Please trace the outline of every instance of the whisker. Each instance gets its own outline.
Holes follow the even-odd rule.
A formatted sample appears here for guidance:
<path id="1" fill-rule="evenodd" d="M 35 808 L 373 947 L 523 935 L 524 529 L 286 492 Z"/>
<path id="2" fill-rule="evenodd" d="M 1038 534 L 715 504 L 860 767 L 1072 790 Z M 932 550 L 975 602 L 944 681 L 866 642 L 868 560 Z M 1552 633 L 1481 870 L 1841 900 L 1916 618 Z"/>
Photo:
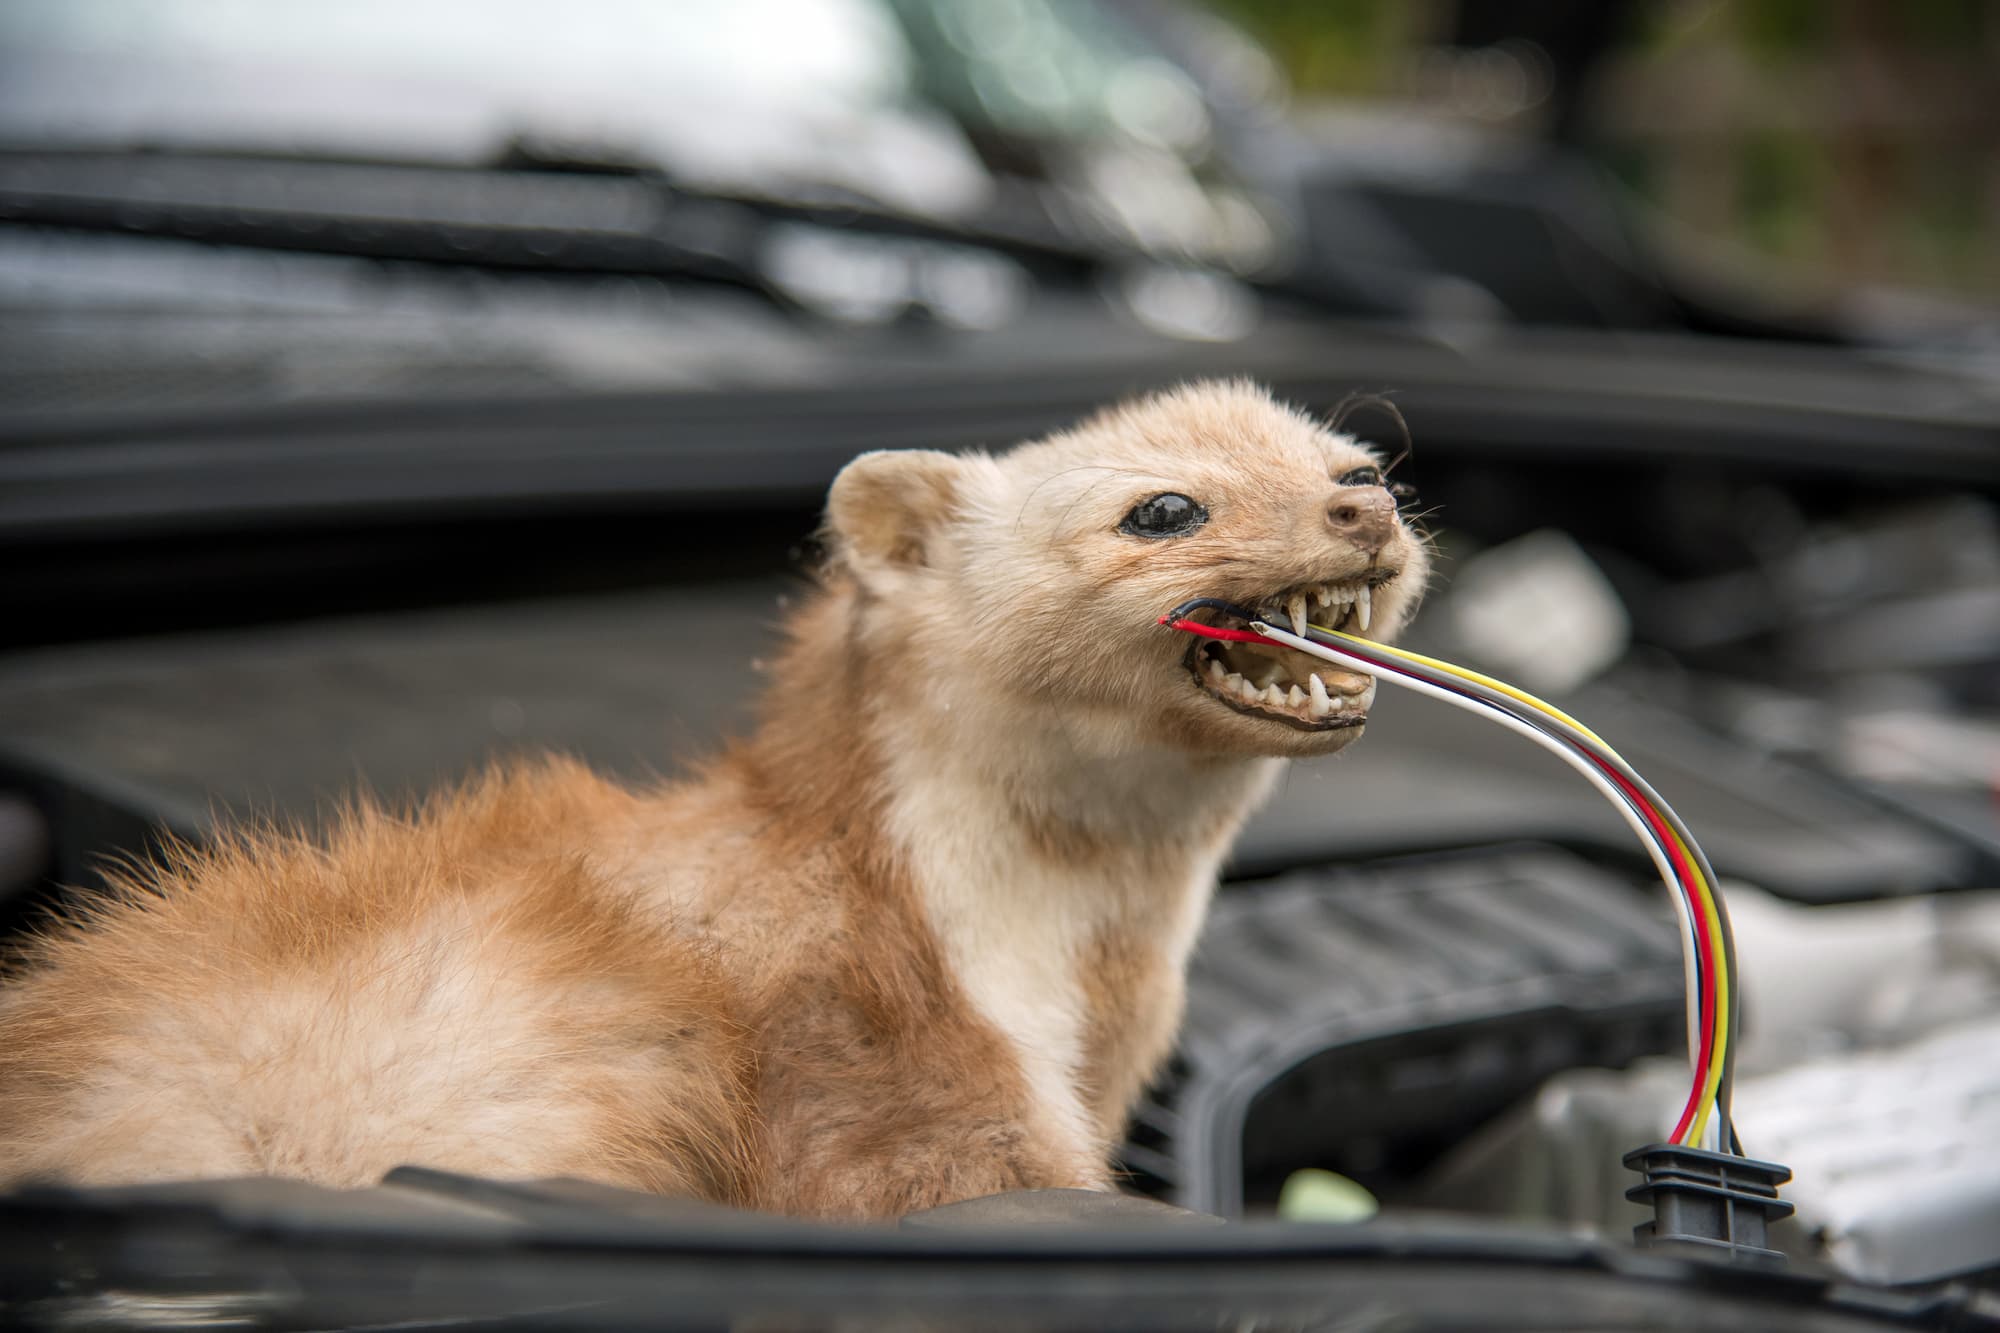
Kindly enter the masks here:
<path id="1" fill-rule="evenodd" d="M 1111 477 L 1107 477 L 1084 488 L 1065 509 L 1057 524 L 1058 532 L 1066 527 L 1075 508 L 1084 500 L 1090 497 L 1098 486 Z M 1144 477 L 1149 474 L 1129 469 L 1104 467 L 1103 470 L 1119 476 L 1134 477 Z"/>
<path id="2" fill-rule="evenodd" d="M 1060 478 L 1076 472 L 1093 470 L 1132 476 L 1147 475 L 1133 470 L 1104 464 L 1079 464 L 1059 471 L 1044 478 L 1034 487 L 1024 499 L 1015 521 L 1014 530 L 1018 532 L 1027 508 L 1033 501 L 1043 487 Z M 1065 522 L 1069 511 L 1065 510 Z M 1089 494 L 1088 488 L 1083 494 Z"/>

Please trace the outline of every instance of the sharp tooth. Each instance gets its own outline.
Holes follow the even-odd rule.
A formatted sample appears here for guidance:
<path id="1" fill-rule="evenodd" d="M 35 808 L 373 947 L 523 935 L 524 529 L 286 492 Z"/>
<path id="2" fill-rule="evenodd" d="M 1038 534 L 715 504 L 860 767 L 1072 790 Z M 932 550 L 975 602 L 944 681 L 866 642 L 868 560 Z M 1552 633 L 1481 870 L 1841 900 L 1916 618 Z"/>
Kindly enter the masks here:
<path id="1" fill-rule="evenodd" d="M 1239 675 L 1232 675 L 1234 686 L 1240 698 L 1247 702 L 1255 702 L 1260 698 L 1261 692 L 1255 685 Z"/>
<path id="2" fill-rule="evenodd" d="M 1309 621 L 1307 610 L 1307 597 L 1303 594 L 1295 594 L 1289 599 L 1288 612 L 1292 620 L 1292 632 L 1297 635 L 1304 635 Z"/>
<path id="3" fill-rule="evenodd" d="M 1267 705 L 1274 707 L 1283 707 L 1285 700 L 1285 696 L 1276 685 L 1265 686 L 1260 700 Z"/>
<path id="4" fill-rule="evenodd" d="M 1305 692 L 1297 685 L 1293 683 L 1288 692 L 1286 701 L 1289 706 L 1296 709 L 1302 706 L 1308 700 Z"/>
<path id="5" fill-rule="evenodd" d="M 1210 681 L 1220 684 L 1224 679 L 1227 673 L 1220 660 L 1215 658 L 1210 658 L 1207 662 L 1207 675 Z"/>
<path id="6" fill-rule="evenodd" d="M 1311 715 L 1316 718 L 1324 716 L 1332 711 L 1332 702 L 1323 682 L 1317 673 L 1309 674 L 1308 683 Z"/>
<path id="7" fill-rule="evenodd" d="M 1356 604 L 1359 627 L 1365 634 L 1370 628 L 1372 595 L 1369 587 L 1364 585 L 1358 589 L 1356 597 Z"/>

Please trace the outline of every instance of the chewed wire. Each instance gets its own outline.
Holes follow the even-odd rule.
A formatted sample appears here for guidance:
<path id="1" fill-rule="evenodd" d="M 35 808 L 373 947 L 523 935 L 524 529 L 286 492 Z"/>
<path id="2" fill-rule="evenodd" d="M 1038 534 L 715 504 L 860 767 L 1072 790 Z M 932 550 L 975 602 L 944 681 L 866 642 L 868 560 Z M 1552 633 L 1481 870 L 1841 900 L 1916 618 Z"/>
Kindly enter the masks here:
<path id="1" fill-rule="evenodd" d="M 1267 618 L 1220 599 L 1200 598 L 1183 604 L 1161 618 L 1161 624 L 1203 637 L 1287 647 L 1353 669 L 1486 717 L 1554 752 L 1610 801 L 1641 841 L 1671 893 L 1683 933 L 1688 999 L 1688 1043 L 1693 1076 L 1690 1091 L 1669 1139 L 1691 1147 L 1711 1143 L 1723 1152 L 1741 1152 L 1730 1116 L 1736 1031 L 1736 973 L 1733 941 L 1712 868 L 1680 817 L 1601 737 L 1553 705 L 1504 682 L 1460 666 L 1320 626 L 1280 628 L 1285 616 Z M 1191 619 L 1202 609 L 1221 611 L 1251 625 L 1247 631 L 1211 625 Z"/>

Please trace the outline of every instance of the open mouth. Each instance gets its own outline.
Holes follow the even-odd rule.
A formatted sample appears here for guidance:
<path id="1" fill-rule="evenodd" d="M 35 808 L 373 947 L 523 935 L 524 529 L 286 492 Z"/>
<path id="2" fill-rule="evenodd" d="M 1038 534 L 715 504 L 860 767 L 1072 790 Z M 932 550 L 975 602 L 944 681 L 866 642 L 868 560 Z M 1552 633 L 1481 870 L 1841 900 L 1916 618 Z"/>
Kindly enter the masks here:
<path id="1" fill-rule="evenodd" d="M 1364 724 L 1374 693 L 1374 678 L 1283 647 L 1201 638 L 1191 646 L 1185 660 L 1197 683 L 1210 695 L 1239 712 L 1314 731 L 1356 727 Z M 1364 633 L 1373 620 L 1372 592 L 1394 574 L 1377 573 L 1368 579 L 1297 587 L 1261 600 L 1258 613 L 1281 623 L 1307 623 L 1323 628 Z M 1248 628 L 1247 623 L 1223 612 L 1212 612 L 1212 623 L 1225 628 Z"/>

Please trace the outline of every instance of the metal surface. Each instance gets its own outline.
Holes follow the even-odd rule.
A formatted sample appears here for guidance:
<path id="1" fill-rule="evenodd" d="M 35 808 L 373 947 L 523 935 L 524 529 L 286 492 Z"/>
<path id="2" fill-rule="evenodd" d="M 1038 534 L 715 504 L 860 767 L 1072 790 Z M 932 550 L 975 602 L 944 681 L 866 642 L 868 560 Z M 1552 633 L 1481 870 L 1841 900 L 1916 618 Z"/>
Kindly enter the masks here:
<path id="1" fill-rule="evenodd" d="M 398 799 L 458 779 L 493 756 L 558 748 L 631 779 L 672 772 L 745 723 L 761 677 L 755 663 L 774 646 L 781 597 L 800 588 L 775 578 L 66 647 L 0 655 L 0 780 L 78 817 L 56 819 L 58 876 L 84 879 L 98 855 L 140 847 L 151 823 L 198 835 L 213 817 L 312 820 L 332 802 L 362 786 Z M 1296 765 L 1237 848 L 1242 871 L 1526 837 L 1589 845 L 1637 862 L 1627 829 L 1557 762 L 1482 722 L 1413 699 L 1382 698 L 1363 744 L 1335 761 Z M 1969 858 L 1961 844 L 1862 803 L 1831 782 L 1708 737 L 1671 710 L 1607 691 L 1566 701 L 1653 780 L 1697 830 L 1717 867 L 1805 897 L 1921 890 L 1959 883 Z"/>
<path id="2" fill-rule="evenodd" d="M 1808 908 L 1785 905 L 1737 886 L 1733 892 L 1748 1021 L 1735 1098 L 1735 1118 L 1747 1151 L 1793 1171 L 1781 1194 L 1797 1215 L 1772 1229 L 1773 1244 L 1790 1254 L 1869 1281 L 1912 1283 L 2000 1268 L 2000 1017 L 2000 893 L 1966 894 L 1899 902 Z M 1625 1074 L 1579 1069 L 1553 1077 L 1523 1104 L 1459 1147 L 1412 1200 L 1425 1206 L 1591 1226 L 1619 1236 L 1648 1215 L 1621 1198 L 1631 1179 L 1614 1165 L 1626 1147 L 1658 1133 L 1658 1113 L 1685 1087 L 1685 1065 L 1662 1059 Z"/>
<path id="3" fill-rule="evenodd" d="M 1245 1175 L 1335 1163 L 1360 1140 L 1429 1133 L 1447 1138 L 1508 1104 L 1548 1072 L 1582 1063 L 1622 1063 L 1677 1042 L 1682 1022 L 1682 967 L 1665 900 L 1554 848 L 1521 847 L 1352 870 L 1303 872 L 1225 896 L 1215 907 L 1190 972 L 1188 1014 L 1172 1077 L 1140 1107 L 1126 1160 L 1184 1206 L 1233 1215 L 1245 1210 Z"/>
<path id="4" fill-rule="evenodd" d="M 1895 1293 L 1794 1274 L 1746 1274 L 1684 1259 L 1642 1254 L 1553 1230 L 1417 1217 L 1385 1218 L 1360 1226 L 1078 1226 L 1079 1208 L 1042 1192 L 980 1201 L 1008 1225 L 956 1228 L 813 1224 L 712 1208 L 570 1180 L 506 1182 L 403 1168 L 375 1188 L 341 1192 L 285 1181 L 226 1181 L 96 1190 L 36 1190 L 0 1196 L 0 1320 L 10 1327 L 136 1329 L 207 1328 L 823 1328 L 1188 1329 L 1607 1330 L 1671 1328 L 1776 1333 L 1949 1328 L 1964 1333 L 2000 1328 L 1993 1302 L 1964 1288 Z"/>

